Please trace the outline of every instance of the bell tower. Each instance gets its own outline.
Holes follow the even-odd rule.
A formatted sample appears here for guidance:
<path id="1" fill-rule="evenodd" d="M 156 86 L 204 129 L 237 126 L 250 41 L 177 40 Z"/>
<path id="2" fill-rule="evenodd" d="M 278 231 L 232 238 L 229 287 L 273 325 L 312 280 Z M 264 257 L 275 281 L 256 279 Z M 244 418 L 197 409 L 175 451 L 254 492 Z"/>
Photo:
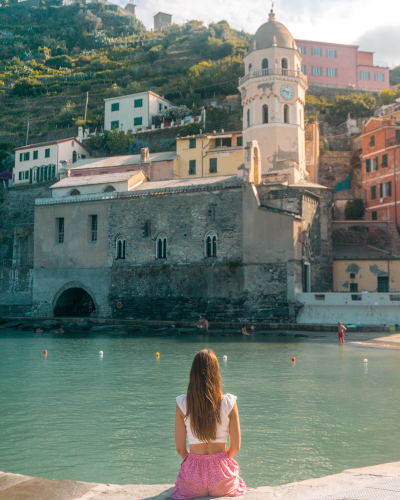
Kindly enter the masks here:
<path id="1" fill-rule="evenodd" d="M 304 113 L 307 78 L 301 71 L 302 56 L 298 50 L 294 38 L 284 25 L 276 21 L 275 14 L 271 8 L 268 21 L 259 28 L 251 41 L 247 54 L 244 58 L 245 74 L 240 80 L 239 85 L 243 109 L 243 131 L 244 147 L 257 140 L 259 146 L 263 180 L 270 182 L 283 182 L 296 183 L 309 177 L 306 169 Z"/>

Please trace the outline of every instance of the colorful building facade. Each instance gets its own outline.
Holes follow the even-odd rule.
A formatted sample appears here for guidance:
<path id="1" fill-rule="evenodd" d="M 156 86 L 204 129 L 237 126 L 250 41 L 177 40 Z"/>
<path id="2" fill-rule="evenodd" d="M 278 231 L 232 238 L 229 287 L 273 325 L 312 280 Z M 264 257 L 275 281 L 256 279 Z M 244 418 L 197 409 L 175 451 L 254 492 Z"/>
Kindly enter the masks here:
<path id="1" fill-rule="evenodd" d="M 296 40 L 297 46 L 303 58 L 301 65 L 302 72 L 307 76 L 309 85 L 337 88 L 346 88 L 363 89 L 375 91 L 380 91 L 386 88 L 390 88 L 389 77 L 389 68 L 374 66 L 373 57 L 373 53 L 369 52 L 359 51 L 357 45 L 348 45 L 302 40 Z"/>
<path id="2" fill-rule="evenodd" d="M 387 118 L 380 118 L 376 117 L 370 118 L 363 128 L 362 141 L 362 183 L 365 194 L 365 211 L 367 220 L 392 221 L 398 225 L 400 221 L 399 197 L 400 193 L 400 124 L 394 116 Z"/>
<path id="3" fill-rule="evenodd" d="M 243 135 L 242 131 L 227 132 L 223 131 L 221 133 L 203 134 L 192 136 L 177 138 L 177 149 L 178 161 L 175 166 L 174 177 L 178 179 L 202 177 L 213 177 L 223 175 L 237 175 L 239 166 L 243 165 Z"/>

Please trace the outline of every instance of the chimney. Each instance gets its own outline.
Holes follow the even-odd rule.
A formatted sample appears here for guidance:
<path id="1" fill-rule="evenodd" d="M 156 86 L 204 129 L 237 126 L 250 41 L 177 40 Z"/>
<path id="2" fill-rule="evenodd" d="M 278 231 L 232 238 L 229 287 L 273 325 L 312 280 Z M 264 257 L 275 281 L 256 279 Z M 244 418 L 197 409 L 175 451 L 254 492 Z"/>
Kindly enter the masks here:
<path id="1" fill-rule="evenodd" d="M 141 162 L 145 162 L 149 160 L 149 148 L 142 148 L 141 151 L 140 156 L 141 154 Z"/>

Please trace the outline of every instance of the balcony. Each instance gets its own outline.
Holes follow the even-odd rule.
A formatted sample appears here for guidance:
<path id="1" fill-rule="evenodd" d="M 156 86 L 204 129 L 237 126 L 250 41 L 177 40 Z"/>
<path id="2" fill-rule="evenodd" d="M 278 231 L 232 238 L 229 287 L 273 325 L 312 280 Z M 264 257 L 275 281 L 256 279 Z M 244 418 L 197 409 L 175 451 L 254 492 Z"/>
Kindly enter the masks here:
<path id="1" fill-rule="evenodd" d="M 239 85 L 241 85 L 251 78 L 258 78 L 268 76 L 274 76 L 276 75 L 283 76 L 300 77 L 303 82 L 307 84 L 307 77 L 299 70 L 294 70 L 278 68 L 272 68 L 270 69 L 264 69 L 260 70 L 252 71 L 243 77 L 239 79 Z"/>
<path id="2" fill-rule="evenodd" d="M 395 137 L 386 140 L 386 147 L 391 147 L 395 146 L 400 145 L 400 137 L 397 138 Z"/>

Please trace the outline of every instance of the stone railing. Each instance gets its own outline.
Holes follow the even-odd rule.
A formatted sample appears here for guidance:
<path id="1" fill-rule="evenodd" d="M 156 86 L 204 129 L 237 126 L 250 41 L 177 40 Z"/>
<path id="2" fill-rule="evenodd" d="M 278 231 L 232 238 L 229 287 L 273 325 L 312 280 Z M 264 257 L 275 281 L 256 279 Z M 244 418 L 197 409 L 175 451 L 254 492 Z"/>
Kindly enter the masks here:
<path id="1" fill-rule="evenodd" d="M 307 84 L 307 77 L 299 70 L 294 70 L 279 68 L 272 68 L 270 69 L 265 69 L 252 71 L 243 77 L 239 79 L 239 85 L 243 84 L 243 83 L 252 78 L 256 78 L 269 76 L 273 76 L 277 75 L 284 76 L 298 77 L 302 79 Z"/>

